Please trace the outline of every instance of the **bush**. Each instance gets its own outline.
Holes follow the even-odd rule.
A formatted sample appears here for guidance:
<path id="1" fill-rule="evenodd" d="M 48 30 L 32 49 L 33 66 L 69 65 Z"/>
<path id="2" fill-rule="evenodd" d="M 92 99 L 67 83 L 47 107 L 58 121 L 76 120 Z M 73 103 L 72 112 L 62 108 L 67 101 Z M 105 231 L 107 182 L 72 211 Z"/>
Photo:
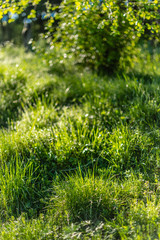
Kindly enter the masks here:
<path id="1" fill-rule="evenodd" d="M 66 54 L 63 54 L 65 58 L 72 53 L 76 56 L 76 62 L 85 65 L 87 65 L 96 70 L 113 72 L 122 66 L 122 62 L 131 62 L 130 56 L 135 46 L 142 34 L 144 34 L 146 28 L 152 29 L 152 33 L 158 32 L 156 22 L 152 22 L 152 25 L 148 24 L 144 24 L 144 19 L 155 19 L 158 7 L 156 7 L 156 3 L 152 4 L 143 4 L 146 2 L 140 3 L 136 2 L 128 3 L 128 5 L 123 1 L 115 0 L 104 1 L 96 0 L 94 1 L 71 0 L 67 1 L 63 1 L 60 7 L 60 14 L 57 14 L 57 17 L 60 21 L 54 41 L 54 45 L 58 40 L 58 45 L 62 46 L 66 48 Z M 48 26 L 50 31 L 51 28 L 51 20 Z M 152 8 L 154 11 L 154 16 L 151 12 Z"/>

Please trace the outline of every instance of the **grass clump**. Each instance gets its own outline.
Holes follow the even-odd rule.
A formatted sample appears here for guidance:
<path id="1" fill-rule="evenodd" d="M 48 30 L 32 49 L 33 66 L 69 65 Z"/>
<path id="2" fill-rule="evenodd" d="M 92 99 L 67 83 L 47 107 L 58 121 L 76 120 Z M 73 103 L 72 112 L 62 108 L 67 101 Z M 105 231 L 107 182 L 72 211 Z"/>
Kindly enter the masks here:
<path id="1" fill-rule="evenodd" d="M 105 177 L 95 177 L 94 174 L 88 174 L 82 177 L 82 173 L 76 175 L 65 178 L 65 182 L 61 182 L 60 184 L 55 183 L 54 187 L 55 195 L 52 200 L 53 202 L 53 212 L 56 208 L 55 214 L 57 218 L 62 220 L 71 222 L 92 221 L 93 223 L 99 221 L 106 219 L 109 221 L 113 220 L 120 211 L 130 203 L 136 198 L 140 197 L 143 191 L 143 181 L 138 180 L 131 178 L 128 180 L 130 184 L 126 184 L 124 181 L 120 187 L 117 182 Z"/>
<path id="2" fill-rule="evenodd" d="M 34 178 L 34 174 L 33 163 L 31 162 L 26 163 L 28 164 L 23 163 L 18 157 L 15 159 L 11 159 L 9 164 L 5 163 L 1 163 L 0 178 L 0 187 L 1 191 L 0 196 L 1 207 L 0 208 L 1 216 L 1 220 L 5 220 L 10 218 L 12 216 L 19 216 L 21 212 L 26 211 L 24 212 L 28 212 L 29 216 L 31 213 L 31 215 L 35 212 L 34 208 L 36 203 L 34 202 L 37 194 L 36 192 L 35 183 L 33 182 Z"/>
<path id="3" fill-rule="evenodd" d="M 156 158 L 154 149 L 154 145 L 152 141 L 147 134 L 143 134 L 139 130 L 128 128 L 123 125 L 117 129 L 114 129 L 108 140 L 109 144 L 109 148 L 108 149 L 109 153 L 109 157 L 108 161 L 109 161 L 111 165 L 117 168 L 117 173 L 122 173 L 122 174 L 126 171 L 133 169 L 138 172 L 148 173 L 149 174 L 153 174 L 155 170 Z"/>

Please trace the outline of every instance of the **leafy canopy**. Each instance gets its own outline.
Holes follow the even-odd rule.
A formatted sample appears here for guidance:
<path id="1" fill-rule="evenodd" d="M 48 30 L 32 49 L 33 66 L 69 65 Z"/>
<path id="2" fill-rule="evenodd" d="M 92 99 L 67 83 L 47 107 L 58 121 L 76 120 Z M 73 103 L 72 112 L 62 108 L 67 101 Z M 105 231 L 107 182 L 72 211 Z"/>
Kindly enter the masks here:
<path id="1" fill-rule="evenodd" d="M 40 0 L 23 0 L 19 1 L 15 0 L 9 1 L 11 0 L 5 0 L 7 1 L 0 0 L 0 20 L 3 16 L 4 15 L 9 13 L 13 14 L 15 13 L 20 14 L 29 6 L 33 6 L 33 7 L 37 5 L 42 1 Z M 36 13 L 37 12 L 33 9 L 32 9 L 28 17 L 34 17 Z"/>

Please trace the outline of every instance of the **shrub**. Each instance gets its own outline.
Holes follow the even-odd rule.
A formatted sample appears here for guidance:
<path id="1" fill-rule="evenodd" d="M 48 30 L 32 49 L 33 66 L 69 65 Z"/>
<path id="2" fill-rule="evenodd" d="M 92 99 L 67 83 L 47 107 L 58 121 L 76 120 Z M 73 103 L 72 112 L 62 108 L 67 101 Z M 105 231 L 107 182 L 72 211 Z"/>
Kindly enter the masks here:
<path id="1" fill-rule="evenodd" d="M 58 45 L 62 46 L 66 48 L 66 54 L 64 54 L 64 58 L 65 58 L 72 53 L 76 56 L 76 62 L 85 65 L 87 65 L 94 69 L 101 71 L 108 71 L 112 72 L 121 66 L 121 62 L 127 62 L 131 60 L 129 56 L 140 38 L 145 32 L 145 28 L 152 29 L 152 33 L 158 32 L 156 22 L 152 22 L 152 25 L 143 23 L 142 19 L 156 19 L 157 8 L 155 3 L 149 5 L 147 1 L 140 3 L 137 2 L 125 4 L 125 2 L 117 0 L 115 1 L 111 0 L 107 1 L 94 0 L 96 1 L 68 0 L 70 1 L 63 1 L 60 7 L 60 14 L 57 14 L 57 17 L 60 22 L 57 31 L 54 43 L 59 41 Z M 52 18 L 48 26 L 51 32 L 51 23 L 53 20 Z M 154 16 L 151 12 L 152 8 L 154 11 Z"/>

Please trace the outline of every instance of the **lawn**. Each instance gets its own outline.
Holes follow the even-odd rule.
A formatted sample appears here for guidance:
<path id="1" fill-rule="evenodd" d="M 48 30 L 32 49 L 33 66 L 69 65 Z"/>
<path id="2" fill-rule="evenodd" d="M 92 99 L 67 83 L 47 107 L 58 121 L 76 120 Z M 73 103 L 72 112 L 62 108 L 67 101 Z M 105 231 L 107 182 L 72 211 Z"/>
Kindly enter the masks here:
<path id="1" fill-rule="evenodd" d="M 159 148 L 160 142 L 160 70 L 159 65 L 160 59 L 159 48 L 155 49 L 151 57 L 146 45 L 138 49 L 139 56 L 133 58 L 133 66 L 125 71 L 112 75 L 101 76 L 86 69 L 81 69 L 73 64 L 73 59 L 62 61 L 57 52 L 53 52 L 46 56 L 32 53 L 24 53 L 23 49 L 8 45 L 0 50 L 0 160 L 1 164 L 0 173 L 0 239 L 8 240 L 17 239 L 23 240 L 40 239 L 116 239 L 160 239 L 160 152 Z"/>

